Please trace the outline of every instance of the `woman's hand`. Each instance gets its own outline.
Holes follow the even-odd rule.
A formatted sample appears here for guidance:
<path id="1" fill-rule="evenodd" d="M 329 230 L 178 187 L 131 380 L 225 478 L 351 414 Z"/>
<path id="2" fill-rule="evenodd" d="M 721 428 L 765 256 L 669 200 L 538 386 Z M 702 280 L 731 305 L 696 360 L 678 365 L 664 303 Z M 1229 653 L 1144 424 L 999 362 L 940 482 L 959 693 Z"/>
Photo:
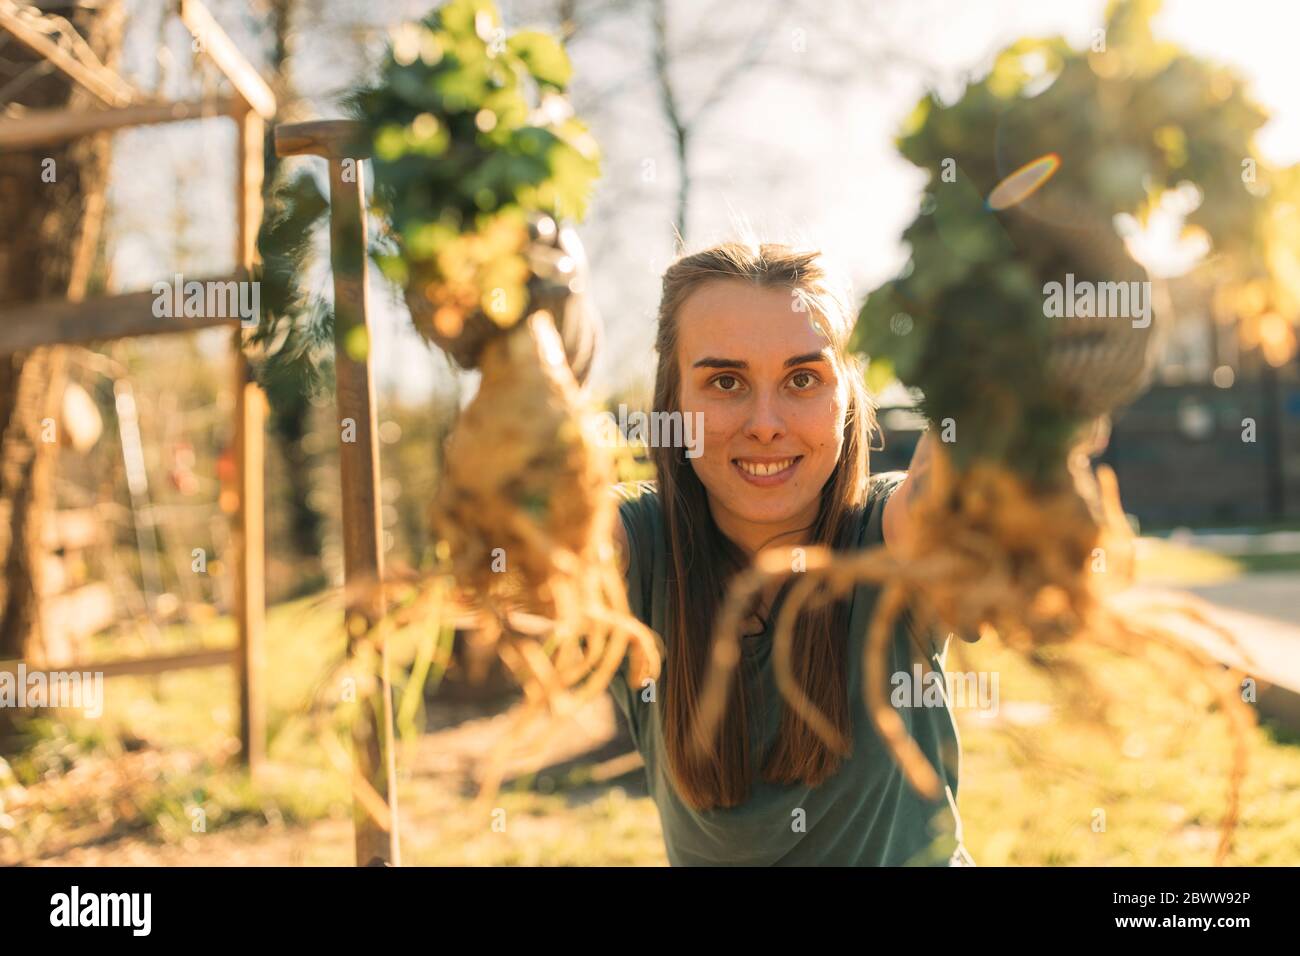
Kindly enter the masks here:
<path id="1" fill-rule="evenodd" d="M 886 502 L 882 525 L 886 548 L 897 558 L 907 562 L 915 558 L 917 545 L 917 529 L 916 506 L 923 496 L 930 480 L 934 456 L 934 436 L 930 429 L 922 434 L 914 451 L 907 476 Z M 959 632 L 958 636 L 969 644 L 980 640 L 979 632 L 968 634 Z"/>
<path id="2" fill-rule="evenodd" d="M 915 556 L 917 534 L 915 512 L 917 503 L 923 495 L 929 481 L 933 458 L 933 432 L 927 429 L 922 435 L 914 451 L 906 478 L 888 499 L 882 519 L 882 530 L 887 549 L 901 560 L 909 560 Z"/>

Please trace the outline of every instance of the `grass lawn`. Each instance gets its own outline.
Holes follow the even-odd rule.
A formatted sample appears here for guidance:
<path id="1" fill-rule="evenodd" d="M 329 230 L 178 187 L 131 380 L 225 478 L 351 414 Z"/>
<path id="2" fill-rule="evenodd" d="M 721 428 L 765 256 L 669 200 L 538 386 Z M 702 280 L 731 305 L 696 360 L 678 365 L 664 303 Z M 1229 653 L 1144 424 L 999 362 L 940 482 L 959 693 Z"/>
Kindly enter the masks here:
<path id="1" fill-rule="evenodd" d="M 973 711 L 957 713 L 964 751 L 959 799 L 969 848 L 978 863 L 986 865 L 1204 865 L 1212 861 L 1225 804 L 1230 745 L 1226 722 L 1201 700 L 1198 707 L 1175 700 L 1151 665 L 1095 654 L 1097 684 L 1115 701 L 1113 740 L 1083 719 L 1043 706 L 1054 700 L 1050 683 L 1005 649 L 976 645 L 957 648 L 965 660 L 948 662 L 949 670 L 986 670 L 1000 675 L 1001 714 L 991 722 Z M 1250 758 L 1230 865 L 1297 865 L 1300 853 L 1300 741 L 1266 725 L 1252 730 Z"/>
<path id="2" fill-rule="evenodd" d="M 343 774 L 331 763 L 303 713 L 323 673 L 344 649 L 337 604 L 304 599 L 271 609 L 267 629 L 268 767 L 253 783 L 231 763 L 237 733 L 235 687 L 230 670 L 214 668 L 106 681 L 104 717 L 94 722 L 68 714 L 34 723 L 35 746 L 0 770 L 0 863 L 47 858 L 76 863 L 83 857 L 57 855 L 76 844 L 96 846 L 96 861 L 351 863 L 350 801 Z M 982 865 L 1200 865 L 1211 861 L 1223 808 L 1229 749 L 1224 723 L 1201 701 L 1195 706 L 1174 700 L 1150 666 L 1098 656 L 1093 661 L 1096 684 L 1115 701 L 1113 741 L 1079 715 L 1054 709 L 1052 686 L 1019 658 L 995 646 L 953 644 L 948 670 L 982 670 L 999 675 L 1000 716 L 992 721 L 972 711 L 958 711 L 964 755 L 959 797 L 967 846 Z M 469 815 L 469 791 L 462 770 L 444 765 L 436 734 L 406 739 L 399 754 L 404 863 L 415 864 L 665 864 L 657 814 L 636 770 L 610 783 L 595 784 L 577 774 L 514 788 L 497 799 L 508 823 L 503 831 Z M 1300 864 L 1300 745 L 1266 726 L 1252 730 L 1252 752 L 1231 864 Z M 1143 578 L 1187 584 L 1226 579 L 1243 571 L 1240 562 L 1158 541 L 1142 551 Z M 165 633 L 166 647 L 229 646 L 234 637 L 230 620 Z M 117 657 L 146 651 L 121 639 L 110 648 Z"/>

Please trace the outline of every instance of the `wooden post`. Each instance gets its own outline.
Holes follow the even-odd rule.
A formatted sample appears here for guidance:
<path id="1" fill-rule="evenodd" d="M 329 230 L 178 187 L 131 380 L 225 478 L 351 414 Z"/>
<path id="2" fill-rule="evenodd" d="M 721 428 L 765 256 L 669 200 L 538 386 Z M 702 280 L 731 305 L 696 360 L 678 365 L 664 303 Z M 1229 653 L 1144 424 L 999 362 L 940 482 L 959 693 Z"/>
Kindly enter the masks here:
<path id="1" fill-rule="evenodd" d="M 241 761 L 252 773 L 256 773 L 264 755 L 265 719 L 262 649 L 265 623 L 264 452 L 265 405 L 261 390 L 252 377 L 248 361 L 237 341 L 235 354 L 236 424 L 235 450 L 238 496 L 235 536 L 236 611 L 238 630 L 236 668 L 240 722 Z"/>
<path id="2" fill-rule="evenodd" d="M 263 758 L 266 735 L 262 660 L 265 613 L 264 456 L 266 406 L 262 391 L 254 380 L 242 344 L 242 331 L 236 328 L 233 338 L 236 398 L 236 459 L 239 502 L 236 539 L 236 608 L 239 631 L 237 661 L 241 759 L 253 774 Z M 236 262 L 250 281 L 257 253 L 256 238 L 261 222 L 265 123 L 255 111 L 247 108 L 234 118 L 237 125 L 237 199 Z"/>
<path id="3" fill-rule="evenodd" d="M 380 586 L 383 580 L 378 451 L 374 388 L 371 372 L 373 338 L 369 318 L 368 261 L 363 161 L 350 146 L 357 128 L 355 122 L 329 121 L 276 127 L 275 136 L 279 155 L 323 155 L 329 160 L 331 258 L 334 292 L 337 405 L 339 421 L 346 604 L 345 619 L 351 655 L 386 611 Z M 385 829 L 360 799 L 353 798 L 357 865 L 385 862 L 400 866 L 393 714 L 387 650 L 381 643 L 376 649 L 380 669 L 377 698 L 363 699 L 352 732 L 356 785 L 371 787 L 387 805 L 390 825 Z"/>

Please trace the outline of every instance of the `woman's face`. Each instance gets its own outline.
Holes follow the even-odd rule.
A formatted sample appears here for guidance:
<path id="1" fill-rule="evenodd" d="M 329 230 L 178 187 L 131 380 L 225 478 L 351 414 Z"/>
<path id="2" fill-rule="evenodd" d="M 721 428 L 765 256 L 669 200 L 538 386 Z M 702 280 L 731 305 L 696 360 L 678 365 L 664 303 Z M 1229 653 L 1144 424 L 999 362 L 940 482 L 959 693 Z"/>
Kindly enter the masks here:
<path id="1" fill-rule="evenodd" d="M 842 449 L 847 396 L 828 337 L 814 325 L 817 313 L 797 308 L 799 301 L 790 290 L 760 287 L 745 281 L 721 279 L 699 286 L 679 309 L 678 363 L 681 383 L 681 412 L 702 413 L 703 447 L 701 455 L 688 459 L 708 494 L 711 511 L 721 530 L 740 546 L 754 550 L 781 534 L 810 526 L 817 516 L 821 489 L 832 474 Z"/>

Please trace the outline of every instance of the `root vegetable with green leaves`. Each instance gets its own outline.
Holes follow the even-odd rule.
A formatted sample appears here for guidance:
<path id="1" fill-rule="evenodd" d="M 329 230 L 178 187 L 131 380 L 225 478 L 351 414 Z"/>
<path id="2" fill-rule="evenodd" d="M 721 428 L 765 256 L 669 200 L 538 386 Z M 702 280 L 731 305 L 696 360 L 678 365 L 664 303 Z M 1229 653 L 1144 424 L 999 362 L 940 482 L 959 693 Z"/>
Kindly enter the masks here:
<path id="1" fill-rule="evenodd" d="M 485 0 L 453 0 L 419 23 L 399 28 L 376 83 L 351 98 L 373 146 L 377 203 L 393 239 L 377 258 L 385 273 L 403 287 L 417 328 L 462 367 L 482 372 L 480 387 L 446 443 L 443 472 L 430 515 L 457 586 L 457 600 L 477 613 L 477 626 L 525 689 L 525 708 L 488 763 L 478 804 L 484 808 L 499 785 L 507 749 L 537 748 L 561 727 L 542 716 L 571 714 L 602 691 L 627 655 L 637 676 L 658 675 L 660 641 L 630 613 L 614 555 L 615 469 L 588 416 L 581 384 L 590 369 L 598 326 L 588 304 L 582 248 L 560 217 L 581 217 L 599 164 L 595 143 L 569 110 L 563 95 L 571 67 L 557 41 L 541 33 L 504 34 L 494 6 Z"/>
<path id="2" fill-rule="evenodd" d="M 704 687 L 701 740 L 712 740 L 723 712 L 743 621 L 756 596 L 775 582 L 794 579 L 773 634 L 777 681 L 788 703 L 830 744 L 834 728 L 798 691 L 790 661 L 794 622 L 802 609 L 846 596 L 861 582 L 881 587 L 864 652 L 864 691 L 872 722 L 914 788 L 932 798 L 940 796 L 938 779 L 887 698 L 887 654 L 894 621 L 911 605 L 921 628 L 937 626 L 964 636 L 992 635 L 1058 680 L 1072 704 L 1105 724 L 1106 701 L 1087 671 L 1059 651 L 1087 645 L 1129 656 L 1159 656 L 1163 689 L 1186 700 L 1193 686 L 1207 688 L 1228 723 L 1234 744 L 1217 863 L 1225 861 L 1236 821 L 1254 711 L 1241 700 L 1241 671 L 1226 669 L 1159 620 L 1171 610 L 1237 644 L 1190 599 L 1134 600 L 1123 592 L 1134 582 L 1134 544 L 1111 469 L 1089 465 L 1112 412 L 1145 388 L 1163 316 L 1142 315 L 1057 317 L 1044 304 L 1049 282 L 1118 283 L 1149 294 L 1148 276 L 1130 257 L 1110 222 L 1120 213 L 1146 214 L 1166 191 L 1195 176 L 1206 195 L 1193 220 L 1219 226 L 1220 265 L 1249 262 L 1262 204 L 1222 176 L 1238 166 L 1257 118 L 1235 82 L 1196 60 L 1153 46 L 1142 15 L 1150 5 L 1121 3 L 1112 7 L 1110 59 L 1076 53 L 1060 41 L 1023 41 L 1000 56 L 991 74 L 948 108 L 924 99 L 899 146 L 905 156 L 933 174 L 919 213 L 904 235 L 912 256 L 902 274 L 867 297 L 855 341 L 877 368 L 923 393 L 922 411 L 930 423 L 928 475 L 911 474 L 909 561 L 882 547 L 847 556 L 810 548 L 797 568 L 786 551 L 765 553 L 735 582 L 715 627 L 715 668 Z M 1240 124 L 1221 123 L 1182 155 L 1170 143 L 1180 124 L 1196 123 L 1201 93 Z M 1024 66 L 1037 54 L 1048 88 L 1025 92 L 1043 79 Z M 1119 105 L 1136 100 L 1143 110 L 1126 113 Z"/>

